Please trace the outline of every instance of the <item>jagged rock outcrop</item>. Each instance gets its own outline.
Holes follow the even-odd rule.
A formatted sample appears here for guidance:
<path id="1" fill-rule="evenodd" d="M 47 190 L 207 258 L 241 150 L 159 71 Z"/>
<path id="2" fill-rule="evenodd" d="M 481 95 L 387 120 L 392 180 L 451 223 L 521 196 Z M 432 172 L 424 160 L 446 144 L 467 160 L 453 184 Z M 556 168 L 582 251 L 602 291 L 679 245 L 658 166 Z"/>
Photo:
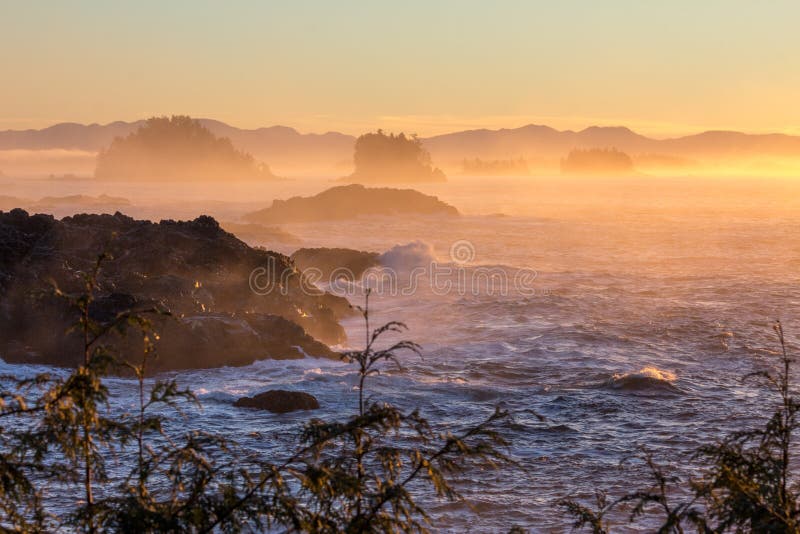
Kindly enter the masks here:
<path id="1" fill-rule="evenodd" d="M 274 200 L 271 207 L 245 215 L 244 219 L 250 222 L 265 224 L 335 220 L 346 220 L 362 216 L 383 215 L 425 215 L 456 216 L 460 214 L 456 208 L 432 196 L 410 189 L 380 188 L 367 188 L 359 183 L 331 188 L 311 197 L 293 197 L 287 200 Z"/>
<path id="2" fill-rule="evenodd" d="M 269 390 L 251 397 L 244 397 L 237 400 L 233 406 L 267 410 L 274 413 L 286 413 L 299 410 L 314 410 L 320 407 L 318 400 L 310 394 L 304 392 L 300 392 L 283 390 Z"/>
<path id="3" fill-rule="evenodd" d="M 48 215 L 30 215 L 22 210 L 0 213 L 0 356 L 8 361 L 74 365 L 80 354 L 80 340 L 64 334 L 77 317 L 59 298 L 39 293 L 51 280 L 64 292 L 82 291 L 82 275 L 91 269 L 99 253 L 107 250 L 113 258 L 103 262 L 96 299 L 90 311 L 97 321 L 108 321 L 124 310 L 156 307 L 170 311 L 171 317 L 156 317 L 158 331 L 162 334 L 157 344 L 158 358 L 154 370 L 246 364 L 262 358 L 297 358 L 308 355 L 330 357 L 337 356 L 317 339 L 331 344 L 343 341 L 345 333 L 337 321 L 350 307 L 345 299 L 303 286 L 303 278 L 286 255 L 252 248 L 220 228 L 215 219 L 205 216 L 187 222 L 165 221 L 158 223 L 135 220 L 122 214 L 108 215 L 78 215 L 58 220 Z M 116 342 L 124 355 L 141 353 L 141 339 L 132 335 Z M 250 281 L 254 269 L 258 269 L 257 291 L 252 290 Z"/>
<path id="4" fill-rule="evenodd" d="M 359 280 L 367 269 L 379 266 L 379 253 L 342 248 L 301 248 L 294 252 L 290 257 L 297 267 L 303 272 L 311 268 L 318 269 L 322 277 L 320 281 L 325 282 L 333 282 L 334 277 L 344 277 L 351 281 Z"/>

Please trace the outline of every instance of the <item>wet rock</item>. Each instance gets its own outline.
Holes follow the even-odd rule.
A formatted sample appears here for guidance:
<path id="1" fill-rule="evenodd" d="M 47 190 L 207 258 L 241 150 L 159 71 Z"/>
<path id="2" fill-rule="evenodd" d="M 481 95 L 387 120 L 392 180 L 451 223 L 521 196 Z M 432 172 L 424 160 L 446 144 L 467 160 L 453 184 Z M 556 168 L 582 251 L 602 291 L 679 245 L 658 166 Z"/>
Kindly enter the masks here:
<path id="1" fill-rule="evenodd" d="M 251 397 L 244 397 L 237 400 L 233 405 L 237 407 L 255 408 L 269 411 L 275 413 L 286 413 L 299 410 L 314 410 L 320 407 L 316 398 L 309 393 L 283 390 L 270 390 Z"/>
<path id="2" fill-rule="evenodd" d="M 81 351 L 78 336 L 64 334 L 77 318 L 62 300 L 43 292 L 52 282 L 68 294 L 83 291 L 83 275 L 92 270 L 99 254 L 105 250 L 112 256 L 102 264 L 96 298 L 89 311 L 95 320 L 107 324 L 123 311 L 156 308 L 170 312 L 170 316 L 152 316 L 161 338 L 155 345 L 159 355 L 153 369 L 174 369 L 248 364 L 263 358 L 298 358 L 306 355 L 336 357 L 324 343 L 340 343 L 345 334 L 338 321 L 349 308 L 347 300 L 321 291 L 308 292 L 302 285 L 302 275 L 286 255 L 252 248 L 222 229 L 212 217 L 203 216 L 191 221 L 163 221 L 159 223 L 135 220 L 120 213 L 112 215 L 77 215 L 59 220 L 48 215 L 30 215 L 21 209 L 0 214 L 0 357 L 12 361 L 74 366 Z M 124 340 L 109 340 L 126 357 L 136 358 L 142 351 L 141 336 L 130 335 Z M 254 269 L 262 269 L 261 286 L 267 291 L 253 291 L 250 281 Z"/>
<path id="3" fill-rule="evenodd" d="M 379 266 L 378 253 L 341 248 L 301 248 L 294 252 L 290 257 L 301 272 L 311 268 L 318 270 L 321 274 L 323 282 L 333 282 L 335 278 L 343 277 L 350 281 L 359 280 L 367 269 Z"/>

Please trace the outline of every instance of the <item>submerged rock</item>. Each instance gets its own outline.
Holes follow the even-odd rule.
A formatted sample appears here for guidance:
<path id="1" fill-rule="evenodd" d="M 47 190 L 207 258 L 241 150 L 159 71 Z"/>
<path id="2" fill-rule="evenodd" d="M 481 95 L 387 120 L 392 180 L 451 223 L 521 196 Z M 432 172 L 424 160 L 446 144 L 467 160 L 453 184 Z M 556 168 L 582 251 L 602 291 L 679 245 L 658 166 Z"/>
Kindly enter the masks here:
<path id="1" fill-rule="evenodd" d="M 346 220 L 362 216 L 385 215 L 403 215 L 408 214 L 423 215 L 456 216 L 460 214 L 456 208 L 432 196 L 410 189 L 382 188 L 368 188 L 358 184 L 332 187 L 312 197 L 293 197 L 287 200 L 274 200 L 271 207 L 245 215 L 244 219 L 249 222 L 267 224 L 332 220 Z"/>
<path id="2" fill-rule="evenodd" d="M 237 400 L 233 406 L 267 410 L 274 413 L 286 413 L 299 410 L 314 410 L 320 407 L 317 399 L 309 393 L 283 390 L 269 390 L 251 397 L 244 397 Z"/>
<path id="3" fill-rule="evenodd" d="M 213 218 L 205 216 L 186 222 L 164 221 L 157 223 L 135 220 L 119 213 L 112 215 L 78 215 L 61 219 L 15 210 L 0 214 L 0 357 L 8 361 L 74 366 L 82 353 L 80 336 L 64 333 L 77 319 L 74 310 L 68 309 L 63 300 L 42 292 L 51 280 L 64 292 L 77 293 L 83 290 L 83 274 L 91 271 L 99 254 L 105 250 L 113 257 L 102 263 L 96 299 L 89 310 L 94 320 L 107 323 L 123 311 L 156 308 L 169 311 L 172 317 L 154 316 L 156 331 L 161 334 L 153 370 L 243 365 L 265 358 L 300 358 L 306 354 L 334 358 L 335 354 L 316 338 L 327 343 L 340 343 L 345 333 L 337 321 L 350 306 L 345 299 L 321 291 L 311 292 L 302 286 L 302 275 L 287 256 L 253 248 L 221 229 Z M 119 348 L 122 357 L 134 359 L 141 355 L 142 343 L 139 335 L 130 335 L 123 339 L 109 339 L 109 344 Z M 260 289 L 254 292 L 249 281 L 254 269 L 261 269 Z"/>

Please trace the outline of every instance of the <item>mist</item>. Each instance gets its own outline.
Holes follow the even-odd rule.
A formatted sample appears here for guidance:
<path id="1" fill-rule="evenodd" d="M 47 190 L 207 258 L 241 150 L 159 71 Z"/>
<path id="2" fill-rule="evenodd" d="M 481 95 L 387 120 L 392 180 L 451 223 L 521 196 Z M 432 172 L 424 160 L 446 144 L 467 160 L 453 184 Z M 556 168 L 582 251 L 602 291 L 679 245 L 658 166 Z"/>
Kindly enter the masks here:
<path id="1" fill-rule="evenodd" d="M 115 358 L 129 365 L 95 375 L 112 384 L 108 416 L 126 415 L 148 381 L 171 377 L 191 384 L 205 410 L 163 417 L 171 441 L 197 428 L 216 429 L 270 459 L 296 446 L 296 431 L 313 416 L 335 420 L 375 399 L 409 413 L 430 412 L 430 429 L 476 428 L 496 423 L 512 462 L 499 462 L 488 479 L 456 481 L 464 499 L 445 504 L 420 493 L 437 525 L 446 530 L 503 531 L 516 524 L 557 531 L 572 523 L 563 503 L 587 503 L 598 488 L 624 496 L 633 484 L 629 471 L 611 469 L 641 447 L 658 447 L 664 468 L 681 480 L 705 475 L 688 458 L 701 446 L 762 420 L 767 397 L 762 386 L 739 380 L 776 364 L 772 320 L 784 346 L 796 347 L 800 325 L 793 311 L 800 299 L 800 195 L 795 138 L 709 132 L 692 138 L 652 140 L 624 128 L 589 128 L 576 132 L 531 126 L 509 131 L 480 130 L 422 139 L 405 132 L 368 131 L 359 136 L 301 134 L 292 130 L 237 130 L 215 121 L 173 116 L 93 128 L 93 138 L 79 125 L 69 125 L 67 137 L 27 134 L 27 148 L 0 149 L 0 318 L 0 364 L 11 378 L 51 367 L 59 373 L 87 372 L 73 316 L 72 298 L 93 332 L 117 331 L 115 320 L 149 328 L 144 337 L 157 357 L 146 371 L 130 365 L 141 352 L 141 337 L 113 337 Z M 369 345 L 384 334 L 412 354 L 375 374 L 351 364 L 376 354 Z M 659 512 L 651 510 L 638 523 L 644 531 L 660 526 Z M 220 465 L 245 465 L 244 457 L 225 449 Z M 609 508 L 609 522 L 628 525 L 625 511 Z M 151 310 L 158 318 L 147 322 L 128 314 Z M 71 503 L 44 500 L 53 511 L 70 509 Z M 372 379 L 367 397 L 361 395 L 367 375 Z M 636 470 L 638 480 L 649 480 L 645 468 Z M 170 475 L 158 474 L 152 484 L 162 484 Z M 396 444 L 397 435 L 375 437 Z"/>

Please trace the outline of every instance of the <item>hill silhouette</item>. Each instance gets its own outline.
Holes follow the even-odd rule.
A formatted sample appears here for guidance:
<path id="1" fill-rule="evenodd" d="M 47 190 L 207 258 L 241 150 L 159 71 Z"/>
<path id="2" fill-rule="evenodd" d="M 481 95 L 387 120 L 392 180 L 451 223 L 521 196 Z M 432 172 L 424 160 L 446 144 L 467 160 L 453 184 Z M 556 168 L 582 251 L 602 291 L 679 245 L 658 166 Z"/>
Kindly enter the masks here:
<path id="1" fill-rule="evenodd" d="M 252 129 L 240 129 L 217 120 L 197 118 L 198 122 L 216 136 L 229 138 L 235 147 L 250 154 L 255 158 L 269 163 L 271 167 L 282 169 L 317 169 L 329 171 L 342 164 L 351 165 L 355 137 L 335 132 L 319 134 L 311 133 L 304 134 L 285 126 L 275 126 Z M 76 151 L 97 152 L 108 147 L 116 137 L 127 136 L 146 124 L 146 119 L 132 122 L 118 121 L 103 125 L 93 124 L 62 123 L 38 130 L 14 130 L 0 131 L 0 151 L 40 151 L 58 149 Z"/>
<path id="2" fill-rule="evenodd" d="M 704 172 L 709 165 L 731 168 L 746 167 L 758 171 L 765 167 L 760 163 L 767 161 L 796 168 L 800 167 L 800 137 L 782 134 L 751 134 L 728 131 L 709 131 L 692 135 L 667 139 L 656 139 L 644 136 L 624 127 L 603 127 L 593 126 L 579 131 L 554 129 L 544 125 L 528 125 L 519 128 L 493 130 L 481 129 L 450 133 L 423 139 L 423 143 L 437 162 L 449 168 L 460 165 L 464 158 L 479 158 L 485 160 L 503 160 L 524 158 L 534 172 L 533 162 L 538 160 L 541 166 L 554 170 L 558 169 L 560 161 L 572 150 L 579 149 L 589 150 L 599 147 L 615 147 L 631 156 L 638 169 L 642 157 L 641 166 L 661 167 L 661 162 L 672 162 L 665 167 L 675 168 L 675 162 L 683 162 L 682 168 L 693 168 L 692 172 Z"/>
<path id="3" fill-rule="evenodd" d="M 464 159 L 479 158 L 484 161 L 525 159 L 531 171 L 536 173 L 542 166 L 558 171 L 559 163 L 571 150 L 613 146 L 630 155 L 637 167 L 660 166 L 702 172 L 707 164 L 732 167 L 742 163 L 754 163 L 750 168 L 762 170 L 761 161 L 800 166 L 800 136 L 781 134 L 753 134 L 731 131 L 709 131 L 686 136 L 664 139 L 656 139 L 639 134 L 625 127 L 605 127 L 593 126 L 579 131 L 555 129 L 547 126 L 530 124 L 519 128 L 490 130 L 482 129 L 462 131 L 418 139 L 439 167 L 461 172 Z M 229 138 L 234 146 L 279 169 L 341 173 L 342 166 L 351 164 L 357 137 L 335 132 L 320 134 L 303 134 L 285 126 L 251 129 L 241 129 L 211 119 L 196 119 L 214 135 Z M 88 155 L 108 147 L 115 137 L 126 136 L 144 125 L 146 121 L 118 122 L 104 125 L 63 123 L 39 130 L 0 130 L 0 161 L 6 174 L 14 175 L 21 159 L 47 155 L 38 151 L 54 150 L 83 151 Z M 47 156 L 57 158 L 46 171 L 41 165 L 28 164 L 32 172 L 73 172 L 80 169 L 65 166 L 62 153 Z M 20 151 L 8 156 L 10 151 Z"/>

